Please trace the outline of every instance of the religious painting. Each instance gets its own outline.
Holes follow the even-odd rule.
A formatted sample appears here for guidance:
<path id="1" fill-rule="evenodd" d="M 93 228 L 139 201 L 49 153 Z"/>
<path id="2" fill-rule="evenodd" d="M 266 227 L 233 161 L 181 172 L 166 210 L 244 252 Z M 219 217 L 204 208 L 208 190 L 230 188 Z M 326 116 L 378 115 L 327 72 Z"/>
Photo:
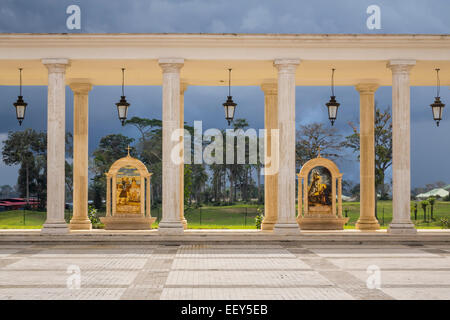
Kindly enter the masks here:
<path id="1" fill-rule="evenodd" d="M 328 206 L 332 204 L 332 194 L 331 175 L 330 171 L 326 168 L 322 166 L 316 166 L 309 172 L 308 179 L 308 202 L 309 206 Z"/>
<path id="2" fill-rule="evenodd" d="M 116 187 L 117 197 L 116 209 L 117 213 L 121 213 L 134 214 L 132 213 L 140 214 L 141 210 L 141 178 L 139 172 L 136 167 L 130 166 L 123 166 L 117 173 L 117 183 Z"/>

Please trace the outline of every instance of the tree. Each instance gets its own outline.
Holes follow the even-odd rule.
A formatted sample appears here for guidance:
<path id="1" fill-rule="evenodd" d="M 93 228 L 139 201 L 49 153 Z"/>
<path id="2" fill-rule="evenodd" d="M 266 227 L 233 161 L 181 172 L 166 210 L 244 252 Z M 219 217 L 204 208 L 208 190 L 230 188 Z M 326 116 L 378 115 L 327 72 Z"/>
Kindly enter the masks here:
<path id="1" fill-rule="evenodd" d="M 433 212 L 436 199 L 435 197 L 430 197 L 429 196 L 428 201 L 430 205 L 430 216 L 431 220 L 434 220 Z"/>
<path id="2" fill-rule="evenodd" d="M 3 185 L 1 186 L 0 187 L 0 199 L 4 198 L 8 198 L 14 196 L 15 193 L 14 188 L 9 185 Z"/>
<path id="3" fill-rule="evenodd" d="M 73 198 L 73 164 L 68 162 L 66 159 L 65 164 L 65 183 L 66 195 L 66 199 L 73 201 L 72 196 Z M 66 155 L 65 153 L 66 158 L 74 157 L 73 156 L 73 138 L 72 133 L 68 132 L 66 134 L 66 141 L 65 145 L 66 149 Z"/>
<path id="4" fill-rule="evenodd" d="M 18 181 L 18 188 L 21 196 L 25 196 L 28 202 L 31 193 L 35 193 L 46 188 L 46 134 L 42 132 L 37 132 L 32 129 L 27 129 L 23 131 L 9 132 L 8 137 L 4 142 L 2 151 L 3 161 L 8 165 L 20 165 Z M 39 196 L 40 200 L 43 197 Z"/>
<path id="5" fill-rule="evenodd" d="M 337 159 L 342 148 L 342 136 L 336 133 L 336 128 L 327 128 L 321 123 L 312 123 L 307 125 L 302 125 L 296 134 L 296 165 L 298 170 L 305 162 L 311 159 L 316 158 L 320 152 L 322 156 L 332 159 Z"/>
<path id="6" fill-rule="evenodd" d="M 429 204 L 430 203 L 426 200 L 424 200 L 420 202 L 421 206 L 423 210 L 424 216 L 424 221 L 426 221 L 426 211 L 427 207 Z"/>
<path id="7" fill-rule="evenodd" d="M 350 192 L 352 196 L 357 198 L 359 202 L 360 194 L 360 184 L 355 184 L 357 185 L 353 186 L 351 190 L 350 191 Z"/>
<path id="8" fill-rule="evenodd" d="M 128 154 L 127 147 L 135 140 L 120 134 L 110 134 L 100 139 L 99 146 L 93 153 L 93 162 L 91 168 L 95 175 L 92 184 L 91 188 L 94 200 L 94 206 L 99 210 L 102 206 L 102 202 L 103 198 L 106 193 L 106 183 L 105 174 L 113 163 L 120 158 L 124 157 Z M 131 151 L 135 151 L 133 147 Z"/>
<path id="9" fill-rule="evenodd" d="M 378 108 L 376 108 L 375 115 L 375 126 L 374 130 L 375 142 L 375 184 L 376 192 L 381 194 L 381 199 L 386 199 L 388 191 L 385 187 L 385 182 L 384 184 L 386 170 L 392 165 L 392 127 L 391 116 L 388 109 L 382 111 Z M 354 150 L 354 152 L 358 154 L 358 159 L 360 159 L 360 137 L 357 126 L 350 122 L 349 124 L 353 130 L 353 134 L 346 137 L 345 140 L 344 146 Z"/>
<path id="10" fill-rule="evenodd" d="M 202 201 L 206 201 L 209 199 L 202 199 L 201 196 L 203 192 L 204 194 L 206 187 L 206 183 L 208 179 L 208 175 L 207 174 L 204 166 L 200 164 L 192 164 L 191 166 L 190 164 L 191 172 L 191 179 L 192 183 L 191 185 L 192 191 L 192 195 L 195 200 L 196 204 L 198 204 L 202 202 Z"/>

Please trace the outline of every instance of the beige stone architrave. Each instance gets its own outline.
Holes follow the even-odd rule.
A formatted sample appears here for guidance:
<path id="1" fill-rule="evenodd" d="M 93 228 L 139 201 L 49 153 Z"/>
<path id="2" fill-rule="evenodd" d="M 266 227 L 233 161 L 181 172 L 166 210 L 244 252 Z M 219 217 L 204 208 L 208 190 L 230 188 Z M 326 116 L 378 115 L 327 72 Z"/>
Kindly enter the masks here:
<path id="1" fill-rule="evenodd" d="M 101 222 L 105 223 L 105 228 L 112 229 L 151 229 L 151 225 L 156 219 L 151 216 L 151 179 L 152 173 L 149 173 L 146 167 L 142 162 L 128 154 L 127 156 L 115 161 L 106 175 L 107 194 L 106 201 L 106 217 L 101 218 Z M 137 169 L 141 178 L 140 189 L 141 199 L 140 216 L 121 214 L 117 216 L 117 201 L 115 189 L 117 180 L 116 177 L 119 170 L 126 166 L 131 166 Z"/>
<path id="2" fill-rule="evenodd" d="M 348 221 L 348 218 L 342 218 L 342 174 L 334 162 L 327 158 L 323 158 L 319 155 L 318 157 L 310 160 L 305 163 L 297 175 L 298 179 L 298 196 L 297 221 L 302 229 L 311 229 L 318 230 L 322 229 L 326 230 L 343 229 L 343 225 Z M 312 169 L 319 166 L 324 167 L 328 169 L 331 175 L 332 191 L 332 195 L 331 216 L 315 216 L 309 212 L 308 199 L 308 176 Z M 336 198 L 338 198 L 338 202 L 336 206 Z"/>

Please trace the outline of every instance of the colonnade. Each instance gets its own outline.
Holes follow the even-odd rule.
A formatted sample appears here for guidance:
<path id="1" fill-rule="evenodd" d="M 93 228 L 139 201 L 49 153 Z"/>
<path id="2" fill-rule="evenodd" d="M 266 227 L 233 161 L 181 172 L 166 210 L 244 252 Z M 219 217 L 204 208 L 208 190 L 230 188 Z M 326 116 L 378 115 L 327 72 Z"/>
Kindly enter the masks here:
<path id="1" fill-rule="evenodd" d="M 88 82 L 78 82 L 69 84 L 74 93 L 74 166 L 73 170 L 74 182 L 74 210 L 73 217 L 68 227 L 64 220 L 65 152 L 65 71 L 70 62 L 68 59 L 52 59 L 41 60 L 48 70 L 48 138 L 47 165 L 47 219 L 42 229 L 42 233 L 64 233 L 70 230 L 87 230 L 91 228 L 87 213 L 88 173 L 88 95 L 92 85 Z M 262 224 L 262 229 L 281 234 L 297 234 L 301 231 L 296 221 L 295 198 L 295 102 L 296 74 L 300 59 L 277 59 L 272 63 L 277 71 L 277 79 L 263 80 L 261 87 L 265 96 L 265 127 L 269 130 L 266 145 L 268 155 L 277 162 L 278 172 L 265 175 L 265 218 Z M 180 72 L 184 64 L 184 59 L 176 58 L 164 58 L 158 60 L 162 73 L 162 122 L 163 126 L 162 219 L 159 225 L 159 232 L 171 234 L 182 233 L 187 224 L 183 212 L 184 189 L 183 184 L 183 164 L 178 164 L 171 160 L 171 152 L 180 141 L 171 139 L 175 130 L 184 127 L 184 92 L 188 85 L 180 80 Z M 393 163 L 392 167 L 393 185 L 393 220 L 388 231 L 394 233 L 412 233 L 416 231 L 410 219 L 410 99 L 409 72 L 416 62 L 411 60 L 390 60 L 387 65 L 392 74 Z M 380 227 L 375 217 L 375 187 L 374 104 L 374 95 L 378 85 L 377 80 L 360 80 L 355 87 L 360 95 L 361 164 L 360 169 L 361 199 L 361 212 L 356 227 L 361 230 L 375 230 Z M 272 149 L 270 129 L 278 129 L 279 142 L 277 150 Z"/>

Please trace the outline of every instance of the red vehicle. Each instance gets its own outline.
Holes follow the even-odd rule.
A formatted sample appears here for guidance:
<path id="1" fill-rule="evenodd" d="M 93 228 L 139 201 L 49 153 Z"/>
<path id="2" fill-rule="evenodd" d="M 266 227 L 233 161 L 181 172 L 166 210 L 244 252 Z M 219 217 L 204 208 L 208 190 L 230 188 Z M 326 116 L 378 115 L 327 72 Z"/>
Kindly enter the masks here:
<path id="1" fill-rule="evenodd" d="M 0 211 L 19 210 L 24 209 L 27 205 L 27 200 L 24 198 L 7 198 L 9 199 L 4 199 L 0 200 Z M 28 204 L 31 208 L 35 209 L 37 208 L 39 203 L 37 199 L 35 198 L 30 198 L 28 202 Z"/>

